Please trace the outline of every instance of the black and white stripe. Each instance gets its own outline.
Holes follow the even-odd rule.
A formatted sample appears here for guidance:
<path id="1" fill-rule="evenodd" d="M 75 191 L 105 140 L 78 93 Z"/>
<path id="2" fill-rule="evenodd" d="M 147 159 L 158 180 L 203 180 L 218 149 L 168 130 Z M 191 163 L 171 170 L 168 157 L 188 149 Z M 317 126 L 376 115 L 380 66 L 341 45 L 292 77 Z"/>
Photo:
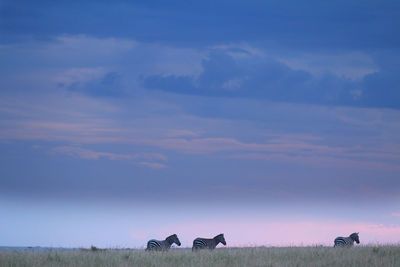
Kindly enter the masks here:
<path id="1" fill-rule="evenodd" d="M 337 237 L 334 241 L 334 247 L 350 247 L 354 245 L 354 241 L 355 242 L 358 244 L 360 243 L 358 233 L 353 233 L 348 237 Z"/>
<path id="2" fill-rule="evenodd" d="M 174 243 L 178 245 L 179 247 L 181 244 L 181 243 L 176 234 L 175 234 L 168 237 L 164 240 L 157 240 L 153 239 L 148 241 L 146 250 L 149 251 L 154 251 L 169 250 L 172 244 Z"/>
<path id="3" fill-rule="evenodd" d="M 192 250 L 203 249 L 215 249 L 216 246 L 220 243 L 221 243 L 226 246 L 226 242 L 223 234 L 220 234 L 211 239 L 201 238 L 197 238 L 193 241 L 193 245 Z"/>

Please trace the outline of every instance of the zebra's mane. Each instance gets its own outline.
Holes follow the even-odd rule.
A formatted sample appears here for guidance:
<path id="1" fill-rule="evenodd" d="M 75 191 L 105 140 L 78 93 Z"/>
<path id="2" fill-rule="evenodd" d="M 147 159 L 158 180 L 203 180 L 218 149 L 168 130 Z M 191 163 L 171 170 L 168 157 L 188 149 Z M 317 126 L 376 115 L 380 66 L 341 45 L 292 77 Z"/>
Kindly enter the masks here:
<path id="1" fill-rule="evenodd" d="M 358 233 L 352 233 L 349 237 L 353 239 L 354 240 L 356 240 L 357 236 L 358 238 Z"/>
<path id="2" fill-rule="evenodd" d="M 169 236 L 166 238 L 166 241 L 171 244 L 174 243 L 174 240 L 178 239 L 176 234 L 174 234 Z"/>
<path id="3" fill-rule="evenodd" d="M 225 234 L 220 234 L 216 236 L 212 239 L 218 240 L 222 237 L 223 239 L 224 235 Z"/>

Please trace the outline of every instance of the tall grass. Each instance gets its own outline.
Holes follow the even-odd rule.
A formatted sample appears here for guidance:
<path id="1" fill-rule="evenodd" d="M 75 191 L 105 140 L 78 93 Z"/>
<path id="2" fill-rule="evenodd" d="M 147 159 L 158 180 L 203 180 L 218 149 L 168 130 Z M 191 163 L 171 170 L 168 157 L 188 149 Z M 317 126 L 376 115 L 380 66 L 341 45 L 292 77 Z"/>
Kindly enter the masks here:
<path id="1" fill-rule="evenodd" d="M 212 251 L 203 251 L 193 252 L 188 249 L 175 249 L 168 252 L 147 252 L 140 250 L 66 251 L 17 251 L 13 252 L 9 251 L 0 252 L 0 266 L 400 266 L 400 246 L 395 246 L 338 248 L 318 247 L 263 248 L 223 248 Z"/>

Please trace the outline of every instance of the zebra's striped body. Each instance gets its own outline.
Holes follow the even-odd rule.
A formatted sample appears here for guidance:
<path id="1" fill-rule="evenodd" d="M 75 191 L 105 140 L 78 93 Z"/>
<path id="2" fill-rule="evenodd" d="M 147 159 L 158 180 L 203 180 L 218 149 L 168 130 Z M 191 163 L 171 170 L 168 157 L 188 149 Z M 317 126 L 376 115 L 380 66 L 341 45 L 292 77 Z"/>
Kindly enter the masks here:
<path id="1" fill-rule="evenodd" d="M 334 241 L 334 247 L 350 247 L 354 245 L 354 243 L 355 241 L 358 245 L 360 243 L 358 233 L 354 233 L 347 237 L 337 237 Z"/>
<path id="2" fill-rule="evenodd" d="M 221 243 L 226 246 L 226 242 L 223 234 L 220 234 L 211 239 L 201 238 L 197 238 L 193 241 L 193 245 L 192 250 L 203 249 L 215 249 L 216 246 L 220 243 Z"/>
<path id="3" fill-rule="evenodd" d="M 180 246 L 181 244 L 176 234 L 175 234 L 168 237 L 164 240 L 157 240 L 153 239 L 148 241 L 146 250 L 149 251 L 154 251 L 169 250 L 172 244 L 174 243 Z"/>

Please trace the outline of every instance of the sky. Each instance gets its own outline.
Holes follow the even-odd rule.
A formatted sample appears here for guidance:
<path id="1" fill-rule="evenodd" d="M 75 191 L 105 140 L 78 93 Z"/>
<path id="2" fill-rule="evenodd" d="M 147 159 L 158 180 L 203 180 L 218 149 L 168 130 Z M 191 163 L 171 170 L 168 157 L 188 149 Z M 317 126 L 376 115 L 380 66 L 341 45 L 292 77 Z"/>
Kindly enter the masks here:
<path id="1" fill-rule="evenodd" d="M 396 1 L 208 1 L 0 1 L 0 246 L 108 247 L 144 248 L 149 238 L 162 239 L 176 232 L 184 247 L 190 247 L 195 237 L 212 237 L 223 232 L 228 246 L 282 246 L 333 245 L 333 238 L 359 232 L 361 244 L 400 244 L 400 77 L 399 73 L 400 47 L 400 3 Z"/>

